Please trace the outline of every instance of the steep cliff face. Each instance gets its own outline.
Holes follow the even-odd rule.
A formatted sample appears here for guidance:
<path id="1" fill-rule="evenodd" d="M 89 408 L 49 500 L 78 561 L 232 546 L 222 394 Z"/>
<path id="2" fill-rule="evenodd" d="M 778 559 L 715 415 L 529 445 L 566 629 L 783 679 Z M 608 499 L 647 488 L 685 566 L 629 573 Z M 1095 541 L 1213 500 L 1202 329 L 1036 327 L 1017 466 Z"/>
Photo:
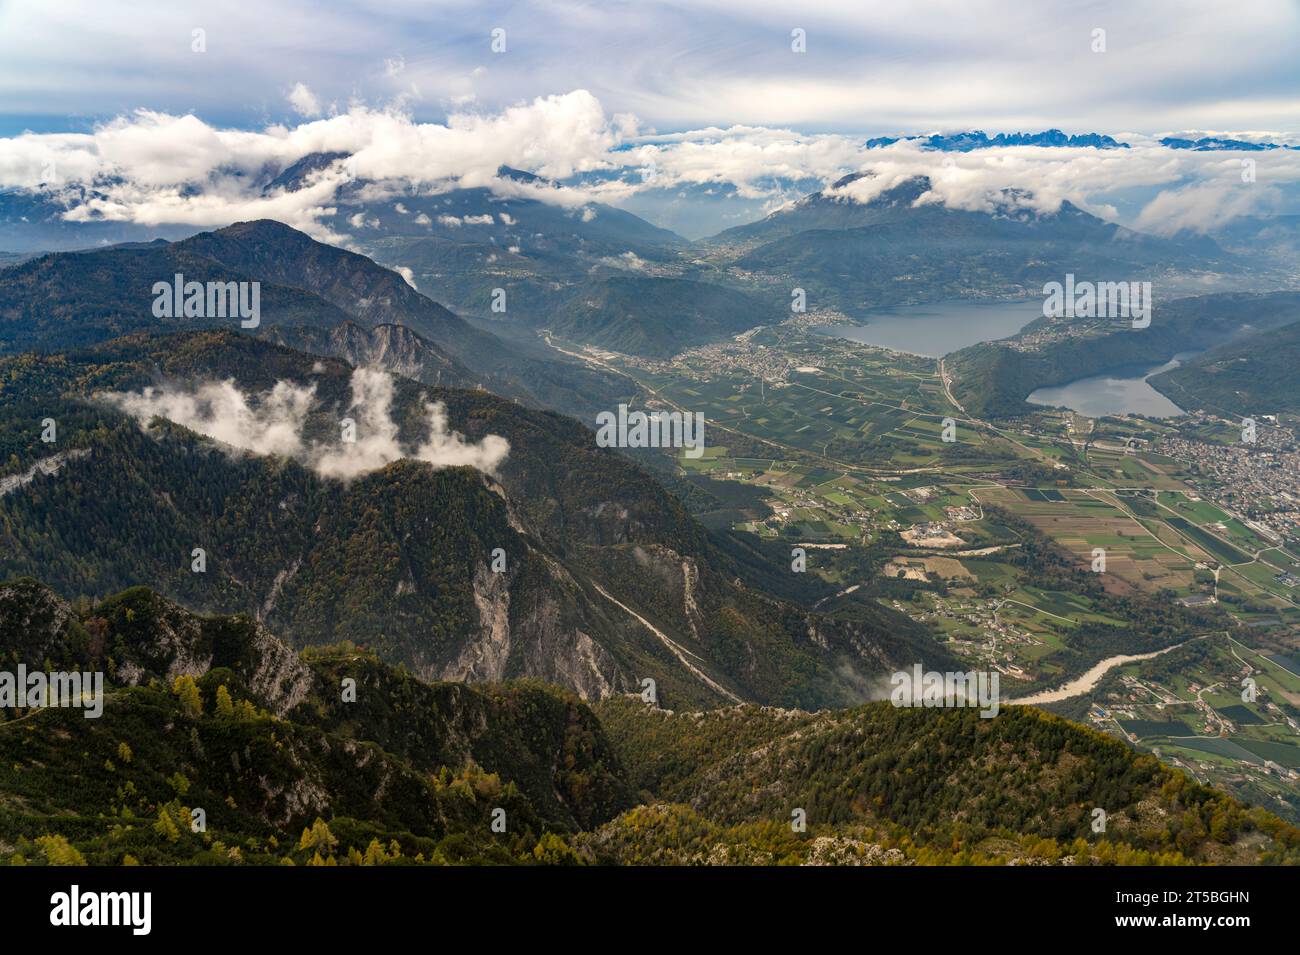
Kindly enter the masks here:
<path id="1" fill-rule="evenodd" d="M 237 223 L 220 230 L 199 234 L 176 244 L 179 251 L 260 276 L 263 280 L 310 292 L 370 327 L 399 321 L 456 354 L 502 343 L 492 335 L 476 330 L 447 309 L 416 291 L 397 272 L 384 268 L 365 256 L 315 241 L 305 234 L 272 219 Z"/>
<path id="2" fill-rule="evenodd" d="M 275 326 L 267 329 L 263 335 L 270 340 L 301 351 L 338 358 L 354 366 L 373 365 L 426 384 L 452 388 L 473 388 L 483 379 L 431 342 L 402 325 L 384 324 L 369 329 L 349 320 L 329 330 L 307 326 Z"/>
<path id="3" fill-rule="evenodd" d="M 35 579 L 21 578 L 0 584 L 0 632 L 5 636 L 0 648 L 8 658 L 7 663 L 41 664 L 47 659 L 66 659 L 74 664 L 86 661 L 89 647 L 88 637 L 77 621 L 69 604 Z"/>
<path id="4" fill-rule="evenodd" d="M 467 640 L 454 661 L 433 672 L 439 680 L 499 681 L 520 676 L 536 678 L 571 688 L 583 699 L 599 699 L 632 686 L 632 676 L 625 672 L 613 655 L 590 635 L 589 630 L 604 634 L 618 633 L 607 619 L 594 616 L 575 580 L 555 560 L 533 552 L 524 573 L 510 577 L 480 569 L 474 577 L 474 595 L 479 614 L 478 634 Z M 519 595 L 512 608 L 511 591 Z"/>

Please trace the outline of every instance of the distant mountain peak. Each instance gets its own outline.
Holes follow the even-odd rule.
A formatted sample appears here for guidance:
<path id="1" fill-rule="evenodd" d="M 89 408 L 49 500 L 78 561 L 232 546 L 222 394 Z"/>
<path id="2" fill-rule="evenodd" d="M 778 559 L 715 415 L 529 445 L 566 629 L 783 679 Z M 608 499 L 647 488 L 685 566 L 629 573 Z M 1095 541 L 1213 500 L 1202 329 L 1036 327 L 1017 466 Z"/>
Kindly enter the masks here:
<path id="1" fill-rule="evenodd" d="M 923 195 L 931 190 L 932 183 L 929 177 L 924 175 L 913 175 L 885 189 L 865 204 L 877 208 L 912 204 Z M 842 197 L 832 194 L 842 191 L 857 182 L 876 178 L 877 174 L 871 171 L 861 171 L 844 176 L 834 182 L 829 188 L 809 195 L 803 198 L 799 203 L 814 203 L 826 201 L 842 202 Z"/>
<path id="2" fill-rule="evenodd" d="M 943 134 L 919 135 L 900 137 L 878 137 L 867 140 L 865 144 L 867 148 L 881 148 L 903 141 L 920 141 L 923 149 L 950 152 L 967 152 L 980 149 L 1013 146 L 1065 147 L 1106 149 L 1129 148 L 1129 144 L 1120 142 L 1107 135 L 1092 133 L 1069 135 L 1058 129 L 1054 128 L 1036 133 L 999 133 L 991 137 L 981 130 L 976 130 L 948 135 Z"/>
<path id="3" fill-rule="evenodd" d="M 1195 151 L 1264 151 L 1278 149 L 1300 149 L 1300 147 L 1270 142 L 1251 142 L 1237 139 L 1214 137 L 1202 137 L 1195 139 L 1172 137 L 1161 138 L 1160 143 L 1168 148 Z"/>
<path id="4" fill-rule="evenodd" d="M 556 185 L 553 181 L 526 171 L 517 169 L 503 164 L 496 170 L 496 178 L 507 179 L 526 184 L 552 186 Z"/>
<path id="5" fill-rule="evenodd" d="M 339 160 L 348 158 L 349 153 L 337 151 L 323 151 L 308 154 L 286 167 L 261 189 L 264 196 L 279 190 L 294 192 L 301 187 L 305 179 L 312 173 L 328 167 Z"/>
<path id="6" fill-rule="evenodd" d="M 310 236 L 278 220 L 263 218 L 259 219 L 240 221 L 213 231 L 218 234 L 236 238 L 248 238 L 261 237 L 279 239 L 295 239 L 307 241 L 313 241 Z"/>
<path id="7" fill-rule="evenodd" d="M 840 190 L 859 180 L 873 178 L 875 174 L 868 171 L 860 171 L 845 175 L 833 183 L 830 188 L 833 190 Z"/>

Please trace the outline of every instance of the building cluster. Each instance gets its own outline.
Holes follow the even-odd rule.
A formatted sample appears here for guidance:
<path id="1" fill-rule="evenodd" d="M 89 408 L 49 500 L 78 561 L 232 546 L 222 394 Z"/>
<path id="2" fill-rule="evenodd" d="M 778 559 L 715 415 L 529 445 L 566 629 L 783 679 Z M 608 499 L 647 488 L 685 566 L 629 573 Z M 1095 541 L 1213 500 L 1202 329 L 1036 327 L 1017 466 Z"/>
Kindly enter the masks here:
<path id="1" fill-rule="evenodd" d="M 1276 545 L 1284 538 L 1300 539 L 1300 451 L 1286 432 L 1272 428 L 1260 428 L 1255 443 L 1242 442 L 1228 445 L 1170 437 L 1161 440 L 1156 450 L 1185 464 L 1191 474 L 1185 482 L 1210 499 L 1248 518 L 1251 526 Z"/>

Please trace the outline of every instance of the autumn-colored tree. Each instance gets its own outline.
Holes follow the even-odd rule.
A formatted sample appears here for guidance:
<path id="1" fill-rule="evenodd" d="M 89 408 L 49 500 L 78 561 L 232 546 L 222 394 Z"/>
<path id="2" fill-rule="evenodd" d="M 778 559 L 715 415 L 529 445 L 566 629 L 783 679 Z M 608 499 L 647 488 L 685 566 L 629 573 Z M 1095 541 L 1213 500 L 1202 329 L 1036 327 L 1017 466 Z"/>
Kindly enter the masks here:
<path id="1" fill-rule="evenodd" d="M 325 821 L 318 816 L 310 828 L 304 828 L 298 847 L 301 850 L 322 850 L 331 855 L 339 840 L 333 835 Z"/>
<path id="2" fill-rule="evenodd" d="M 64 836 L 55 834 L 38 837 L 35 842 L 42 850 L 49 864 L 56 866 L 86 866 L 86 860 L 82 855 Z"/>
<path id="3" fill-rule="evenodd" d="M 532 851 L 534 858 L 543 865 L 575 865 L 580 864 L 580 860 L 576 853 L 562 837 L 552 833 L 545 833 Z"/>
<path id="4" fill-rule="evenodd" d="M 177 676 L 173 684 L 173 693 L 177 696 L 184 714 L 190 718 L 197 718 L 202 715 L 202 701 L 199 689 L 193 677 L 188 675 Z"/>
<path id="5" fill-rule="evenodd" d="M 154 825 L 154 830 L 167 841 L 173 843 L 178 841 L 180 837 L 180 829 L 168 810 L 168 806 L 164 805 L 159 811 L 158 817 Z"/>
<path id="6" fill-rule="evenodd" d="M 394 850 L 391 857 L 377 839 L 372 839 L 366 850 L 362 865 L 375 866 L 384 864 L 391 859 L 395 859 L 400 855 L 400 851 L 394 842 Z"/>

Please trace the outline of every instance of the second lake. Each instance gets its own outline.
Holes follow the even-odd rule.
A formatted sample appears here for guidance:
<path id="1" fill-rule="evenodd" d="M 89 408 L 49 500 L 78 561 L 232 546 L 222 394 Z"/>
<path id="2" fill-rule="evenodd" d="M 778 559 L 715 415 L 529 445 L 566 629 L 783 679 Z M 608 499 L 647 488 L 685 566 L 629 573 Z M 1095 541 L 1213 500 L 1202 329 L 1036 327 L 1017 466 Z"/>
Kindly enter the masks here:
<path id="1" fill-rule="evenodd" d="M 1184 411 L 1150 385 L 1148 379 L 1157 374 L 1174 368 L 1195 352 L 1179 354 L 1166 363 L 1153 367 L 1114 370 L 1108 373 L 1079 379 L 1060 386 L 1040 388 L 1031 393 L 1026 400 L 1034 405 L 1061 406 L 1090 417 L 1110 415 L 1137 414 L 1155 418 L 1180 416 Z"/>

